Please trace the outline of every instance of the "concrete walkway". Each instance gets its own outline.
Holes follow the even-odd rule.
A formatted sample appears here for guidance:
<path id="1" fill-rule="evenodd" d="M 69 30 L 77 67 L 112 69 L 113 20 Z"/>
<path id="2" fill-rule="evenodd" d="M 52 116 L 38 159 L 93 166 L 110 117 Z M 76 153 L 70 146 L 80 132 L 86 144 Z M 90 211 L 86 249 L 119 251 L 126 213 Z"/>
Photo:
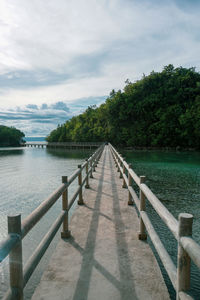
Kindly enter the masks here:
<path id="1" fill-rule="evenodd" d="M 84 199 L 85 205 L 77 207 L 71 220 L 70 227 L 72 237 L 68 239 L 60 241 L 52 258 L 49 265 L 43 275 L 40 284 L 33 295 L 32 300 L 72 300 L 113 300 L 146 299 L 161 300 L 170 299 L 159 268 L 151 250 L 147 243 L 137 239 L 138 219 L 134 206 L 127 206 L 128 194 L 128 190 L 122 188 L 122 180 L 120 179 L 110 152 L 108 146 L 106 146 L 94 175 L 94 179 L 90 179 L 90 189 L 84 191 Z"/>

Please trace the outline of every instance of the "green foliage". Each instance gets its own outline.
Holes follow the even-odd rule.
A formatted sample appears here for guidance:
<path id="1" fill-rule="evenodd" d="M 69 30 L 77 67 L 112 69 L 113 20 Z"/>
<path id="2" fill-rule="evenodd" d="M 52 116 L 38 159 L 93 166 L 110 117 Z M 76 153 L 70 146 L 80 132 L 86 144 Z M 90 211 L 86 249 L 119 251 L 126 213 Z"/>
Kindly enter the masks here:
<path id="1" fill-rule="evenodd" d="M 152 71 L 148 76 L 143 75 L 142 79 L 134 83 L 127 80 L 123 91 L 112 91 L 104 104 L 99 107 L 91 106 L 83 113 L 73 118 L 50 133 L 47 139 L 49 142 L 62 141 L 104 141 L 108 140 L 116 145 L 127 146 L 135 146 L 176 147 L 178 146 L 200 148 L 200 74 L 193 68 L 182 68 L 184 67 L 175 68 L 171 64 L 164 67 L 163 72 L 156 72 Z"/>
<path id="2" fill-rule="evenodd" d="M 13 127 L 9 127 L 1 125 L 0 126 L 0 147 L 11 146 L 20 146 L 20 143 L 23 142 L 24 133 L 17 129 Z"/>

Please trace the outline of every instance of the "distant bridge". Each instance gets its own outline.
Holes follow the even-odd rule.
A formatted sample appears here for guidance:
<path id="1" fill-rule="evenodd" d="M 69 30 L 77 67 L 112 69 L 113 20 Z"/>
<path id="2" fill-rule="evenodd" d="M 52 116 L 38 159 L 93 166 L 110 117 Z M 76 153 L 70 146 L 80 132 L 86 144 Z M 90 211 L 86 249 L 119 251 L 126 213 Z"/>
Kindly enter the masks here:
<path id="1" fill-rule="evenodd" d="M 56 148 L 73 149 L 93 149 L 97 148 L 104 143 L 100 142 L 49 142 L 51 143 L 45 142 L 26 142 L 25 146 L 28 147 L 38 147 L 44 148 L 42 147 L 51 148 Z"/>
<path id="2" fill-rule="evenodd" d="M 42 147 L 40 148 L 46 147 L 48 143 L 46 142 L 25 142 L 27 143 L 23 144 L 23 146 L 28 147 Z"/>

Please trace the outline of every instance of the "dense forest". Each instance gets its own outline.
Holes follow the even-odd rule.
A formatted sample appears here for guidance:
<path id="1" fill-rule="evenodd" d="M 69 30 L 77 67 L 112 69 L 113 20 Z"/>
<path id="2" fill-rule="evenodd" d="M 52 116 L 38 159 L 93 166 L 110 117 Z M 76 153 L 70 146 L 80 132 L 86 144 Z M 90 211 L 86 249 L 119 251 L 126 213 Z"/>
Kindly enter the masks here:
<path id="1" fill-rule="evenodd" d="M 0 147 L 13 146 L 20 146 L 20 143 L 23 142 L 24 133 L 17 129 L 13 127 L 9 127 L 1 125 L 0 126 Z"/>
<path id="2" fill-rule="evenodd" d="M 200 148 L 200 74 L 193 68 L 185 68 L 181 67 L 175 68 L 171 64 L 164 67 L 161 73 L 152 71 L 148 76 L 143 75 L 142 79 L 133 83 L 127 80 L 123 91 L 112 91 L 106 101 L 98 107 L 92 106 L 87 108 L 85 112 L 68 120 L 65 124 L 59 125 L 57 129 L 53 130 L 47 138 L 47 141 L 52 142 L 83 141 L 109 141 L 116 145 L 132 147 L 169 147 Z"/>

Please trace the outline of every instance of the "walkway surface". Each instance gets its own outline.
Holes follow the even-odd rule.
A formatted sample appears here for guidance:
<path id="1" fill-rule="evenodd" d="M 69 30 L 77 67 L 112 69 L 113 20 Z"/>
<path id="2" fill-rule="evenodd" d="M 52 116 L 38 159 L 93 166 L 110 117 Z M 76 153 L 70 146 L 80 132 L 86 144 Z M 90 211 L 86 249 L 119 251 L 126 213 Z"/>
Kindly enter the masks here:
<path id="1" fill-rule="evenodd" d="M 122 189 L 122 181 L 119 177 L 112 157 L 108 146 L 106 146 L 96 170 L 93 174 L 95 178 L 90 180 L 90 189 L 84 191 L 84 206 L 78 206 L 75 211 L 70 222 L 71 238 L 61 240 L 58 245 L 49 265 L 43 275 L 40 284 L 33 295 L 32 300 L 72 300 L 116 300 L 143 299 L 147 300 L 152 299 L 170 299 L 157 263 L 150 248 L 146 242 L 139 241 L 137 237 L 138 223 L 138 217 L 134 206 L 127 206 L 128 194 L 127 189 Z"/>

